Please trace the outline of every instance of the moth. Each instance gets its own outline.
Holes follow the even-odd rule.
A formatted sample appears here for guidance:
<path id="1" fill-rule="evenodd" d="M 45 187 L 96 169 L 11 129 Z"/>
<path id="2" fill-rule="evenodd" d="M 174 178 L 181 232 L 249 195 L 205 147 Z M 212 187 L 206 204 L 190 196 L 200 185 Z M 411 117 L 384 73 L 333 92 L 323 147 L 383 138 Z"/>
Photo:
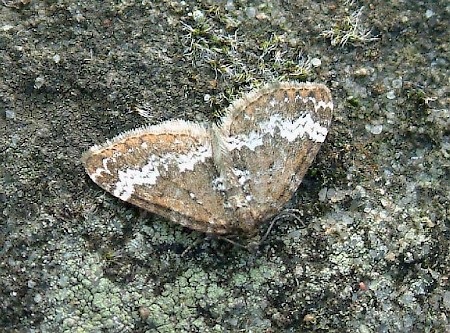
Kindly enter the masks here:
<path id="1" fill-rule="evenodd" d="M 325 139 L 332 119 L 333 103 L 330 91 L 324 84 L 288 82 L 278 82 L 265 85 L 246 94 L 232 103 L 225 111 L 217 125 L 179 120 L 166 121 L 156 125 L 146 126 L 122 133 L 100 145 L 95 145 L 82 155 L 82 161 L 89 176 L 96 184 L 116 197 L 194 230 L 219 235 L 237 235 L 250 236 L 255 234 L 259 224 L 271 219 L 285 206 L 295 192 Z"/>

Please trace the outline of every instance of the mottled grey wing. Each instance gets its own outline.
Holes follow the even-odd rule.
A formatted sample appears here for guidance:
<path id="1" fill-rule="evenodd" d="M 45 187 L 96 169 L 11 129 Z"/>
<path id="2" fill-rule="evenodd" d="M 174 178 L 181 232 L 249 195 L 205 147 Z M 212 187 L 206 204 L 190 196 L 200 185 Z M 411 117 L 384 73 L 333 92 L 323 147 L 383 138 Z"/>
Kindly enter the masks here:
<path id="1" fill-rule="evenodd" d="M 91 179 L 101 187 L 115 196 L 149 211 L 156 213 L 173 221 L 193 229 L 205 232 L 221 234 L 227 233 L 227 222 L 230 218 L 224 210 L 224 201 L 225 197 L 221 191 L 215 188 L 214 181 L 217 176 L 212 160 L 210 131 L 200 125 L 182 121 L 169 121 L 156 126 L 150 126 L 124 133 L 102 145 L 93 147 L 83 155 L 82 160 Z"/>
<path id="2" fill-rule="evenodd" d="M 216 147 L 214 157 L 222 166 L 220 170 L 224 184 L 232 196 L 242 223 L 255 223 L 269 218 L 277 213 L 289 200 L 297 188 L 325 138 L 331 122 L 333 104 L 329 89 L 322 84 L 285 82 L 265 86 L 261 89 L 247 95 L 230 106 L 220 126 L 216 130 L 213 146 L 221 147 L 220 151 Z"/>

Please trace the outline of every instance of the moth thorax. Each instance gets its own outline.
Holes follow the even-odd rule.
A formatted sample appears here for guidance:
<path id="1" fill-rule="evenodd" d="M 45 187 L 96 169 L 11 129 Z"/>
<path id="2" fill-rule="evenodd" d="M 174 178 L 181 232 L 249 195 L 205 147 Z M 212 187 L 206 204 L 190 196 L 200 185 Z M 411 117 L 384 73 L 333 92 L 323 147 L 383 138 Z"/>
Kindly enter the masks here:
<path id="1" fill-rule="evenodd" d="M 228 200 L 232 207 L 243 208 L 249 207 L 248 206 L 248 202 L 243 195 L 239 193 L 239 194 L 234 195 L 229 197 Z"/>

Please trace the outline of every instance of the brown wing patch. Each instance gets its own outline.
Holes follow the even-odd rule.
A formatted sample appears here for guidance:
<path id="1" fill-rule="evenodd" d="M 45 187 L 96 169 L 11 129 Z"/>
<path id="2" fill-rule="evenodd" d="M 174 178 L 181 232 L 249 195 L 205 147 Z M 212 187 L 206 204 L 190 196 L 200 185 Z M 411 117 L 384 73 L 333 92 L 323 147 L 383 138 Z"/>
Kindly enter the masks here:
<path id="1" fill-rule="evenodd" d="M 102 145 L 93 147 L 81 157 L 87 172 L 94 182 L 115 196 L 150 211 L 161 215 L 187 227 L 208 233 L 225 234 L 238 231 L 250 234 L 255 231 L 257 224 L 275 215 L 286 203 L 297 188 L 325 138 L 331 121 L 333 105 L 329 89 L 319 84 L 285 82 L 267 85 L 246 95 L 232 104 L 227 110 L 219 126 L 206 127 L 200 124 L 182 121 L 170 121 L 124 133 Z"/>

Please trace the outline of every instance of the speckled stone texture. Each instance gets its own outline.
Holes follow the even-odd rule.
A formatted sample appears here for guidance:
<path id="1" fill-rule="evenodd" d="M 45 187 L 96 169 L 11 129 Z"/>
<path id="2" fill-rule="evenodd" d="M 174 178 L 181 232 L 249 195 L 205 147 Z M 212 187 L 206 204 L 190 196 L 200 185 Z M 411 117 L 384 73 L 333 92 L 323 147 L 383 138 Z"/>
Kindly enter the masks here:
<path id="1" fill-rule="evenodd" d="M 449 134 L 448 27 L 450 7 L 446 1 L 194 1 L 9 1 L 0 3 L 0 332 L 261 332 L 449 332 L 450 293 L 449 288 Z M 318 155 L 289 206 L 290 212 L 276 223 L 263 244 L 249 252 L 223 240 L 185 229 L 116 199 L 93 184 L 85 174 L 80 159 L 82 152 L 94 144 L 138 126 L 179 118 L 196 122 L 217 120 L 225 107 L 239 95 L 273 79 L 320 82 L 330 87 L 335 105 L 333 125 Z M 263 235 L 269 225 L 261 224 L 258 232 Z"/>

